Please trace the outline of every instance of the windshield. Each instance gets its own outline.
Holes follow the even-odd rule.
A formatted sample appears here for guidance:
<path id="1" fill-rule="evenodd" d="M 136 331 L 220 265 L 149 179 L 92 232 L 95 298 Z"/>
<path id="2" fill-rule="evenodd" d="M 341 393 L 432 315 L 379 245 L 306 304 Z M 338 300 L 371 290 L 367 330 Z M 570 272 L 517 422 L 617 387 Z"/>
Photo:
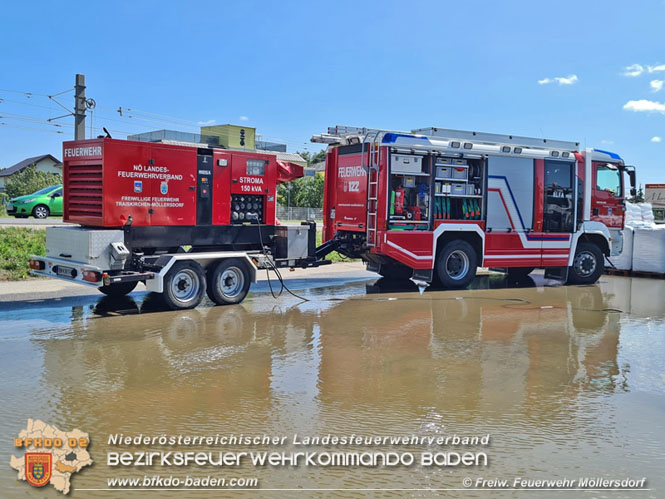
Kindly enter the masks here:
<path id="1" fill-rule="evenodd" d="M 32 195 L 41 195 L 49 193 L 49 192 L 58 187 L 58 185 L 53 185 L 39 190 L 31 194 Z"/>
<path id="2" fill-rule="evenodd" d="M 613 166 L 605 165 L 599 165 L 597 168 L 597 190 L 609 192 L 616 196 L 620 195 L 621 189 L 621 178 L 619 169 Z"/>

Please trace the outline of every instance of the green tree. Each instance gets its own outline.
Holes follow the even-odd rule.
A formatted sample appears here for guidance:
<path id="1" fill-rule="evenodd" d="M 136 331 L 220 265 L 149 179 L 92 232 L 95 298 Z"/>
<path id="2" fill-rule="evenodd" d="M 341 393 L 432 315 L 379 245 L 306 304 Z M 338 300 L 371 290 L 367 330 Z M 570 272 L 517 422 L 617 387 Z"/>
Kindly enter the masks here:
<path id="1" fill-rule="evenodd" d="M 322 174 L 317 173 L 312 177 L 307 177 L 300 179 L 301 185 L 296 197 L 296 206 L 316 208 L 322 208 L 323 204 L 324 178 Z"/>
<path id="2" fill-rule="evenodd" d="M 300 207 L 321 208 L 323 205 L 323 200 L 324 178 L 322 174 L 317 173 L 312 177 L 303 177 L 287 183 L 279 184 L 277 192 L 277 200 L 279 204 L 283 206 Z"/>
<path id="3" fill-rule="evenodd" d="M 312 164 L 320 162 L 325 161 L 326 155 L 326 151 L 325 149 L 313 154 L 308 151 L 301 152 L 299 151 L 297 152 L 306 162 L 308 166 Z"/>
<path id="4" fill-rule="evenodd" d="M 310 164 L 313 164 L 325 161 L 326 157 L 326 151 L 325 149 L 320 151 L 313 156 Z"/>
<path id="5" fill-rule="evenodd" d="M 284 183 L 279 185 L 277 191 L 277 201 L 281 206 L 323 208 L 324 177 L 321 173 L 317 173 L 312 177 L 303 177 L 290 182 Z M 301 152 L 297 152 L 306 162 L 308 166 L 320 162 L 325 161 L 326 155 L 326 151 L 322 150 L 314 154 L 308 151 Z"/>
<path id="6" fill-rule="evenodd" d="M 5 186 L 7 195 L 12 198 L 33 193 L 43 188 L 62 183 L 62 178 L 60 174 L 50 173 L 38 171 L 35 164 L 31 164 L 21 171 L 10 176 L 6 182 Z"/>
<path id="7" fill-rule="evenodd" d="M 636 195 L 632 197 L 631 202 L 636 203 L 640 203 L 645 201 L 645 194 L 641 183 L 639 186 Z"/>

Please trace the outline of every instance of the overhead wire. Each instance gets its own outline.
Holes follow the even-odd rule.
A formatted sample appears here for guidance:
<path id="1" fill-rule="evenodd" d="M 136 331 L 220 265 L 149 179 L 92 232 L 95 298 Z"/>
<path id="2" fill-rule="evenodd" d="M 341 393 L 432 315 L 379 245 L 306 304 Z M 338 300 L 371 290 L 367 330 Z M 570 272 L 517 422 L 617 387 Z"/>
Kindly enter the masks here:
<path id="1" fill-rule="evenodd" d="M 168 125 L 187 128 L 193 132 L 200 133 L 200 127 L 204 125 L 197 121 L 177 117 L 165 114 L 141 110 L 133 107 L 119 106 L 115 108 L 104 106 L 96 106 L 96 109 L 107 110 L 116 112 L 120 110 L 129 112 L 133 114 L 122 114 L 117 118 L 95 114 L 95 121 L 106 121 L 125 124 L 149 131 L 150 126 L 132 122 L 134 120 L 160 126 Z M 310 151 L 308 143 L 299 141 L 268 136 L 257 134 L 261 140 L 272 141 L 289 145 L 299 150 Z M 35 96 L 49 98 L 49 104 L 54 102 L 60 105 L 53 97 L 72 91 L 73 88 L 51 95 L 35 92 L 5 89 L 0 89 L 0 92 L 5 92 L 23 95 L 29 99 Z M 48 110 L 50 115 L 53 107 L 0 97 L 0 103 L 5 102 Z M 230 139 L 241 139 L 240 131 L 225 130 L 215 134 Z M 136 134 L 136 131 L 128 131 L 114 130 L 114 132 L 129 135 Z M 100 131 L 101 128 L 92 127 Z"/>

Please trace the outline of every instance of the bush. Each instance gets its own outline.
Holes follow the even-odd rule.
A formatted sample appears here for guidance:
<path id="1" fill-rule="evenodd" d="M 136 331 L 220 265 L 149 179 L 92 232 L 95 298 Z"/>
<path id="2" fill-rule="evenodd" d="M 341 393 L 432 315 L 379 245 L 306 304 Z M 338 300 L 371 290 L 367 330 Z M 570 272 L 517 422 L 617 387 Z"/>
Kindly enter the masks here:
<path id="1" fill-rule="evenodd" d="M 35 229 L 11 227 L 0 228 L 0 280 L 15 280 L 24 279 L 29 276 L 28 260 L 30 254 L 45 255 L 46 231 L 41 229 Z"/>
<path id="2" fill-rule="evenodd" d="M 33 193 L 43 188 L 62 183 L 62 177 L 58 174 L 38 171 L 35 164 L 31 164 L 21 171 L 10 176 L 6 182 L 6 194 L 11 198 L 13 198 Z"/>

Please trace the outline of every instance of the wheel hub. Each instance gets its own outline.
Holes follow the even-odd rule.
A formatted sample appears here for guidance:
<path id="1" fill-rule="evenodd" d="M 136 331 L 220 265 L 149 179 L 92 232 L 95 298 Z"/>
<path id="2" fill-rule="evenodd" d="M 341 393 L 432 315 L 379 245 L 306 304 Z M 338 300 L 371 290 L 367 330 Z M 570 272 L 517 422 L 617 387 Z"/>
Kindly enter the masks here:
<path id="1" fill-rule="evenodd" d="M 190 301 L 196 297 L 199 291 L 199 283 L 197 275 L 191 269 L 185 269 L 178 273 L 174 278 L 172 282 L 171 289 L 174 296 L 177 300 L 184 302 Z"/>
<path id="2" fill-rule="evenodd" d="M 446 261 L 446 272 L 451 279 L 460 280 L 466 276 L 469 270 L 469 260 L 468 256 L 464 251 L 456 250 L 451 252 Z"/>
<path id="3" fill-rule="evenodd" d="M 575 260 L 575 264 L 574 265 L 576 272 L 580 275 L 585 277 L 591 275 L 595 271 L 596 267 L 596 260 L 593 254 L 585 251 L 578 254 Z"/>
<path id="4" fill-rule="evenodd" d="M 223 271 L 220 277 L 220 290 L 223 295 L 229 297 L 236 297 L 241 291 L 244 284 L 244 276 L 241 270 L 236 267 L 230 267 Z"/>

